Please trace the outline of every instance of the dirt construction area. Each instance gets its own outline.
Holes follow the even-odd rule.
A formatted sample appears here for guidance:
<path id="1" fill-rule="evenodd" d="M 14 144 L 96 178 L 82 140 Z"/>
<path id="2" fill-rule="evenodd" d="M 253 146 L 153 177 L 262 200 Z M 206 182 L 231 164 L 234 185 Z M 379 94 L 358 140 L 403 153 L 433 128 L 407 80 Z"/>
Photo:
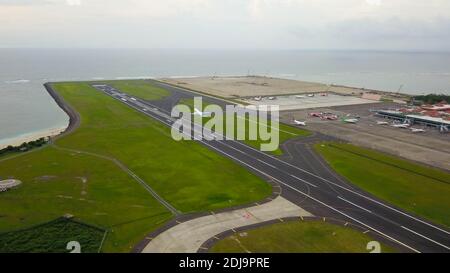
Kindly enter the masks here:
<path id="1" fill-rule="evenodd" d="M 287 96 L 280 96 L 272 97 L 272 99 L 264 98 L 259 100 L 251 99 L 241 99 L 244 103 L 248 103 L 252 105 L 278 105 L 280 111 L 307 109 L 323 107 L 327 107 L 347 105 L 369 104 L 373 104 L 375 101 L 360 98 L 355 96 L 345 96 L 333 94 L 327 94 L 325 95 L 315 95 L 314 97 L 293 95 Z"/>
<path id="2" fill-rule="evenodd" d="M 330 86 L 325 84 L 301 81 L 257 76 L 243 76 L 241 77 L 204 77 L 182 78 L 164 78 L 158 80 L 174 85 L 198 91 L 212 95 L 230 99 L 257 96 L 273 96 L 282 95 L 316 93 L 327 92 L 331 92 L 348 95 L 354 94 L 358 95 L 365 90 L 356 88 L 339 86 Z"/>
<path id="3" fill-rule="evenodd" d="M 408 159 L 448 170 L 450 170 L 450 134 L 440 134 L 437 129 L 431 128 L 426 128 L 416 125 L 412 127 L 427 130 L 423 133 L 413 133 L 408 129 L 393 128 L 390 124 L 384 125 L 378 125 L 376 121 L 390 121 L 374 116 L 369 109 L 379 109 L 395 106 L 391 104 L 368 104 L 362 105 L 343 106 L 286 112 L 281 114 L 281 120 L 287 123 L 292 123 L 293 118 L 307 122 L 307 129 L 336 137 L 342 140 L 402 157 Z M 349 114 L 353 116 L 360 116 L 360 121 L 355 124 L 345 123 L 339 120 L 322 120 L 316 117 L 310 117 L 310 112 L 329 112 L 334 113 L 341 117 L 344 117 Z"/>

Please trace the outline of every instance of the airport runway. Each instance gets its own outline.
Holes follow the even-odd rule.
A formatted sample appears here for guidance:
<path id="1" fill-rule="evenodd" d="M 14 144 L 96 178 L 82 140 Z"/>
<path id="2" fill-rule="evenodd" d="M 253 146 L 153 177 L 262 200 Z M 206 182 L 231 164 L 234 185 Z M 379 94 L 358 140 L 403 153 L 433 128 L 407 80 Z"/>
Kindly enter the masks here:
<path id="1" fill-rule="evenodd" d="M 283 196 L 317 216 L 331 217 L 351 222 L 363 227 L 367 228 L 368 232 L 374 232 L 401 246 L 405 251 L 416 252 L 437 252 L 450 253 L 450 232 L 442 227 L 431 223 L 419 217 L 412 215 L 379 200 L 375 197 L 354 187 L 338 176 L 312 151 L 308 150 L 308 146 L 301 139 L 286 142 L 283 146 L 287 151 L 287 155 L 280 157 L 275 157 L 234 140 L 212 141 L 196 140 L 204 145 L 244 166 L 253 172 L 264 178 L 275 181 L 281 186 Z M 131 107 L 169 126 L 174 123 L 175 119 L 170 117 L 170 112 L 179 99 L 200 96 L 187 90 L 158 82 L 152 83 L 166 89 L 173 95 L 161 101 L 147 101 L 133 97 L 107 85 L 92 85 L 97 89 Z M 203 98 L 209 102 L 225 105 L 223 101 L 208 97 Z M 202 130 L 201 125 L 196 125 L 194 130 Z M 320 138 L 325 136 L 315 135 Z"/>

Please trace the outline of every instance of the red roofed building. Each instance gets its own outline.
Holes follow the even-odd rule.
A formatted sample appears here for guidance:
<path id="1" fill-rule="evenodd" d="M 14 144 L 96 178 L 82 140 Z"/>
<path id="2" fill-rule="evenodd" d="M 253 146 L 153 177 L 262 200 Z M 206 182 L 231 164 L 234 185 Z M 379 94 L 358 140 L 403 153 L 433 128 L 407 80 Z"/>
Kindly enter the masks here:
<path id="1" fill-rule="evenodd" d="M 423 105 L 421 108 L 425 110 L 434 111 L 445 111 L 450 110 L 450 104 L 437 104 L 433 105 Z"/>

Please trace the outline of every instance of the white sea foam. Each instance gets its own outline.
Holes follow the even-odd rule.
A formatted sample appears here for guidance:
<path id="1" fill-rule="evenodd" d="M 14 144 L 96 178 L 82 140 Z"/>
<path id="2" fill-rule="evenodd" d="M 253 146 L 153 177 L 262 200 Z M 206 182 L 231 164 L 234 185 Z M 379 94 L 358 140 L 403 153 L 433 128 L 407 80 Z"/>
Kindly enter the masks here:
<path id="1" fill-rule="evenodd" d="M 294 74 L 281 73 L 283 74 L 279 74 L 278 76 L 284 78 L 292 78 L 296 77 L 296 75 Z M 273 75 L 276 76 L 278 75 Z"/>
<path id="2" fill-rule="evenodd" d="M 177 75 L 173 76 L 169 76 L 168 78 L 176 79 L 181 78 L 197 78 L 200 76 L 194 76 L 192 75 L 188 76 Z"/>
<path id="3" fill-rule="evenodd" d="M 18 84 L 27 83 L 31 81 L 29 80 L 23 79 L 20 79 L 16 80 L 9 80 L 5 81 L 5 83 L 10 84 Z"/>
<path id="4" fill-rule="evenodd" d="M 135 79 L 147 79 L 151 77 L 148 76 L 123 76 L 119 77 L 115 77 L 115 79 L 120 80 Z"/>

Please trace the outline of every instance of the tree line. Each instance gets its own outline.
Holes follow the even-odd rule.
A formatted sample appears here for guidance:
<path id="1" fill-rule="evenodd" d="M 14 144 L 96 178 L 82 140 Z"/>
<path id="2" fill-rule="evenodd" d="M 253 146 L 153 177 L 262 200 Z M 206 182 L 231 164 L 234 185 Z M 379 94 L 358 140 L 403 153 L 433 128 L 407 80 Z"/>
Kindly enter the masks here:
<path id="1" fill-rule="evenodd" d="M 22 143 L 20 146 L 13 146 L 11 145 L 5 148 L 0 150 L 0 156 L 5 154 L 7 153 L 18 152 L 22 152 L 30 150 L 34 148 L 37 148 L 42 146 L 46 144 L 49 141 L 45 138 L 40 138 L 38 139 L 33 141 L 27 142 Z"/>
<path id="2" fill-rule="evenodd" d="M 450 97 L 449 95 L 441 94 L 427 94 L 429 95 L 424 95 L 414 96 L 413 98 L 415 102 L 420 102 L 424 104 L 434 104 L 439 103 L 443 101 L 448 102 L 446 103 L 450 102 Z"/>

